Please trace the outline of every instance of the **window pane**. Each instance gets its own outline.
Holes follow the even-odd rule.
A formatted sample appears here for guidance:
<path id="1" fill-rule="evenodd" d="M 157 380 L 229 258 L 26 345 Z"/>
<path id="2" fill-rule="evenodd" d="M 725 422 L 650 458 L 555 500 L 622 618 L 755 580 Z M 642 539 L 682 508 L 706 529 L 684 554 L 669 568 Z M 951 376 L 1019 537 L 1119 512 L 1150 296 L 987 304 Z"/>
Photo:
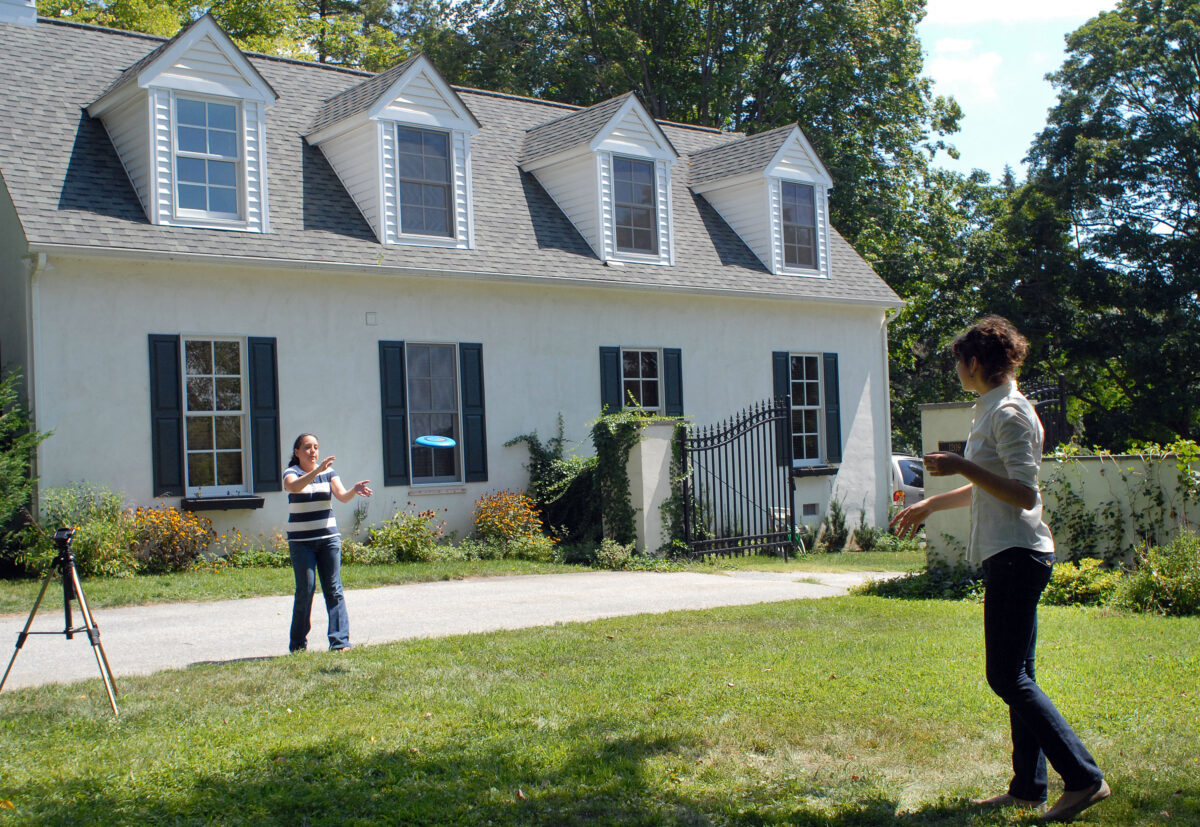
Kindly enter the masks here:
<path id="1" fill-rule="evenodd" d="M 641 405 L 641 382 L 633 380 L 626 380 L 623 385 L 623 391 L 622 404 L 626 405 L 632 404 Z M 631 395 L 634 402 L 630 401 Z"/>
<path id="2" fill-rule="evenodd" d="M 210 130 L 208 134 L 208 151 L 210 154 L 234 158 L 238 157 L 237 138 L 236 133 L 230 132 L 214 131 Z"/>
<path id="3" fill-rule="evenodd" d="M 640 251 L 654 251 L 653 232 L 646 230 L 638 230 L 636 229 L 632 231 L 632 240 L 631 248 Z"/>
<path id="4" fill-rule="evenodd" d="M 214 397 L 213 380 L 209 378 L 198 378 L 194 377 L 187 380 L 187 406 L 190 411 L 209 411 L 213 410 Z"/>
<path id="5" fill-rule="evenodd" d="M 233 376 L 240 376 L 241 372 L 240 357 L 240 343 L 231 341 L 213 341 L 214 368 L 212 372 L 218 375 Z"/>
<path id="6" fill-rule="evenodd" d="M 207 121 L 210 128 L 234 131 L 237 127 L 236 110 L 234 106 L 222 104 L 211 103 L 207 104 Z"/>
<path id="7" fill-rule="evenodd" d="M 219 378 L 215 380 L 216 396 L 216 410 L 241 410 L 241 382 L 239 377 L 234 378 Z"/>
<path id="8" fill-rule="evenodd" d="M 641 355 L 641 375 L 645 378 L 658 378 L 658 354 L 654 351 L 644 351 Z"/>
<path id="9" fill-rule="evenodd" d="M 658 385 L 657 381 L 646 381 L 642 383 L 642 395 L 640 399 L 643 408 L 655 408 L 659 407 L 659 400 Z"/>
<path id="10" fill-rule="evenodd" d="M 221 416 L 215 418 L 216 444 L 217 449 L 241 449 L 241 416 Z"/>
<path id="11" fill-rule="evenodd" d="M 185 354 L 186 374 L 191 375 L 208 375 L 212 373 L 212 344 L 208 341 L 186 341 L 185 346 Z"/>
<path id="12" fill-rule="evenodd" d="M 425 155 L 445 158 L 448 154 L 448 135 L 445 133 L 429 131 L 422 131 L 422 149 Z"/>
<path id="13" fill-rule="evenodd" d="M 207 179 L 209 184 L 221 187 L 236 187 L 236 164 L 231 162 L 221 161 L 207 161 Z"/>
<path id="14" fill-rule="evenodd" d="M 430 375 L 436 377 L 453 378 L 455 374 L 455 365 L 454 350 L 452 346 L 433 347 L 429 350 L 430 362 Z"/>
<path id="15" fill-rule="evenodd" d="M 409 347 L 409 368 L 410 374 L 425 377 L 430 376 L 430 350 L 428 346 L 422 345 L 413 345 Z"/>
<path id="16" fill-rule="evenodd" d="M 456 408 L 456 402 L 455 383 L 446 379 L 440 379 L 432 381 L 432 401 L 431 408 L 435 410 L 452 410 Z"/>
<path id="17" fill-rule="evenodd" d="M 205 106 L 203 102 L 199 101 L 183 99 L 176 99 L 176 115 L 178 123 L 184 124 L 204 126 L 206 122 L 205 113 Z"/>
<path id="18" fill-rule="evenodd" d="M 217 484 L 230 486 L 241 485 L 243 476 L 242 471 L 242 458 L 240 452 L 222 452 L 216 454 L 217 468 Z"/>
<path id="19" fill-rule="evenodd" d="M 179 157 L 177 160 L 177 174 L 180 182 L 197 183 L 202 184 L 207 181 L 206 168 L 206 162 L 202 159 Z"/>
<path id="20" fill-rule="evenodd" d="M 814 459 L 819 458 L 818 438 L 815 436 L 807 436 L 804 441 L 804 458 L 809 459 Z"/>
<path id="21" fill-rule="evenodd" d="M 820 405 L 819 394 L 819 385 L 815 382 L 807 382 L 805 385 L 806 390 L 804 398 L 804 403 L 808 405 L 815 406 Z"/>
<path id="22" fill-rule="evenodd" d="M 422 204 L 427 208 L 433 207 L 434 208 L 444 209 L 446 205 L 446 198 L 447 194 L 445 188 L 438 186 L 426 186 L 422 188 Z"/>
<path id="23" fill-rule="evenodd" d="M 803 426 L 804 433 L 817 433 L 817 411 L 813 410 L 804 410 L 802 418 Z"/>
<path id="24" fill-rule="evenodd" d="M 207 210 L 206 188 L 202 186 L 190 185 L 181 185 L 179 188 L 179 207 L 183 209 L 196 210 Z"/>
<path id="25" fill-rule="evenodd" d="M 400 153 L 398 157 L 398 168 L 401 179 L 414 179 L 420 177 L 423 166 L 421 156 L 413 155 L 406 153 Z M 403 183 L 402 188 L 409 185 Z"/>
<path id="26" fill-rule="evenodd" d="M 633 230 L 618 226 L 616 232 L 616 242 L 618 249 L 623 249 L 628 250 L 635 249 Z"/>
<path id="27" fill-rule="evenodd" d="M 639 370 L 640 366 L 640 351 L 622 351 L 623 376 L 637 378 L 640 374 Z"/>
<path id="28" fill-rule="evenodd" d="M 187 127 L 180 125 L 177 130 L 177 147 L 180 151 L 202 153 L 206 152 L 206 134 L 205 130 L 201 128 Z"/>
<path id="29" fill-rule="evenodd" d="M 215 484 L 215 469 L 212 453 L 198 453 L 188 455 L 188 486 L 210 486 Z"/>
<path id="30" fill-rule="evenodd" d="M 414 154 L 418 156 L 422 155 L 422 144 L 421 133 L 417 130 L 397 128 L 397 139 L 398 151 L 408 154 Z"/>
<path id="31" fill-rule="evenodd" d="M 414 410 L 427 411 L 432 410 L 432 381 L 428 378 L 419 378 L 414 376 L 410 381 L 410 397 L 409 402 Z"/>
<path id="32" fill-rule="evenodd" d="M 425 157 L 423 165 L 423 174 L 425 179 L 429 181 L 440 182 L 450 182 L 448 163 L 445 158 L 435 158 Z"/>
<path id="33" fill-rule="evenodd" d="M 232 214 L 237 214 L 237 203 L 236 190 L 232 189 L 218 188 L 209 188 L 209 198 L 208 209 L 213 212 Z"/>
<path id="34" fill-rule="evenodd" d="M 186 446 L 188 451 L 211 450 L 214 444 L 213 437 L 212 419 L 208 417 L 192 417 L 188 416 L 186 422 Z"/>

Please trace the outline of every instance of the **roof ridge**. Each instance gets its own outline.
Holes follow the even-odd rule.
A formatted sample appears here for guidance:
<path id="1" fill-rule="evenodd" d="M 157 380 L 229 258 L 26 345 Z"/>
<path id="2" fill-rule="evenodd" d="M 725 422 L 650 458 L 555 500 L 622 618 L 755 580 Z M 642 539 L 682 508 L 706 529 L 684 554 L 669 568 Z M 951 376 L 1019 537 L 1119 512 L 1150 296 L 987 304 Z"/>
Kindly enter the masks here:
<path id="1" fill-rule="evenodd" d="M 773 128 L 764 132 L 749 134 L 737 132 L 722 133 L 734 136 L 741 136 L 740 140 L 705 148 L 689 154 L 689 158 L 708 153 L 728 149 L 733 146 L 762 139 L 775 133 L 798 126 L 795 122 L 782 126 Z"/>

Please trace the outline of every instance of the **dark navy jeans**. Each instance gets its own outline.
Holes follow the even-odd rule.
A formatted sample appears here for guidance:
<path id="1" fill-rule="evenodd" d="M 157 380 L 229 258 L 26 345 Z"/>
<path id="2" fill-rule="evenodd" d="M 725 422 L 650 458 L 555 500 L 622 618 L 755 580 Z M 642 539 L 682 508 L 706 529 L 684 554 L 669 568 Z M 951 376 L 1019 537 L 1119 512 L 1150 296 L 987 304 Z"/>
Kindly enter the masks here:
<path id="1" fill-rule="evenodd" d="M 328 638 L 330 650 L 349 647 L 349 622 L 340 578 L 341 546 L 340 535 L 316 540 L 288 541 L 296 585 L 290 633 L 289 651 L 304 650 L 310 628 L 311 607 L 315 591 L 315 579 L 319 575 L 328 616 Z"/>
<path id="2" fill-rule="evenodd" d="M 987 680 L 990 687 L 1009 707 L 1012 742 L 1012 762 L 1014 775 L 1007 792 L 1016 798 L 1043 802 L 1047 797 L 1047 760 L 1062 777 L 1066 791 L 1086 789 L 1100 782 L 1103 776 L 1093 758 L 1049 698 L 1035 682 L 1034 669 L 1038 601 L 1050 578 L 1052 559 L 1049 555 L 1021 548 L 1009 548 L 983 562 L 985 584 L 984 617 Z"/>

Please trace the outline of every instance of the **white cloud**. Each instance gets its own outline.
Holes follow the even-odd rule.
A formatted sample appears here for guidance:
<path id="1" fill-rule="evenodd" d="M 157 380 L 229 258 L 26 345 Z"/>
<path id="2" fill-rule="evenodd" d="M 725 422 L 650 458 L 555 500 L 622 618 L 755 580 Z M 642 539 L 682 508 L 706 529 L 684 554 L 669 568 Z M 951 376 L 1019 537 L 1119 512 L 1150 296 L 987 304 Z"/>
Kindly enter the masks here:
<path id="1" fill-rule="evenodd" d="M 997 99 L 996 81 L 1003 59 L 996 51 L 989 51 L 975 54 L 979 41 L 954 38 L 943 38 L 936 41 L 925 66 L 925 74 L 934 80 L 938 93 L 952 95 L 963 104 L 973 101 L 993 101 Z"/>
<path id="2" fill-rule="evenodd" d="M 1082 21 L 1095 16 L 1102 11 L 1112 10 L 1116 5 L 1116 0 L 1007 0 L 1003 2 L 986 2 L 982 0 L 928 0 L 924 23 L 936 25 L 961 25 L 985 23 L 1015 23 L 1035 21 L 1074 20 Z"/>

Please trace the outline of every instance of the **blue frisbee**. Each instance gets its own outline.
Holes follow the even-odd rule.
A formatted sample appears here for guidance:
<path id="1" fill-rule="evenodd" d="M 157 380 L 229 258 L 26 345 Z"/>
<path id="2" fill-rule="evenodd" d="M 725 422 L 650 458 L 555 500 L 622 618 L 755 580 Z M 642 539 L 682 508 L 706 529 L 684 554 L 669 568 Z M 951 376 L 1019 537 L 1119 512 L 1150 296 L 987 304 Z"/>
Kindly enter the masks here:
<path id="1" fill-rule="evenodd" d="M 456 446 L 456 441 L 449 437 L 438 435 L 424 435 L 415 438 L 415 442 L 419 445 L 434 448 L 451 448 Z"/>

